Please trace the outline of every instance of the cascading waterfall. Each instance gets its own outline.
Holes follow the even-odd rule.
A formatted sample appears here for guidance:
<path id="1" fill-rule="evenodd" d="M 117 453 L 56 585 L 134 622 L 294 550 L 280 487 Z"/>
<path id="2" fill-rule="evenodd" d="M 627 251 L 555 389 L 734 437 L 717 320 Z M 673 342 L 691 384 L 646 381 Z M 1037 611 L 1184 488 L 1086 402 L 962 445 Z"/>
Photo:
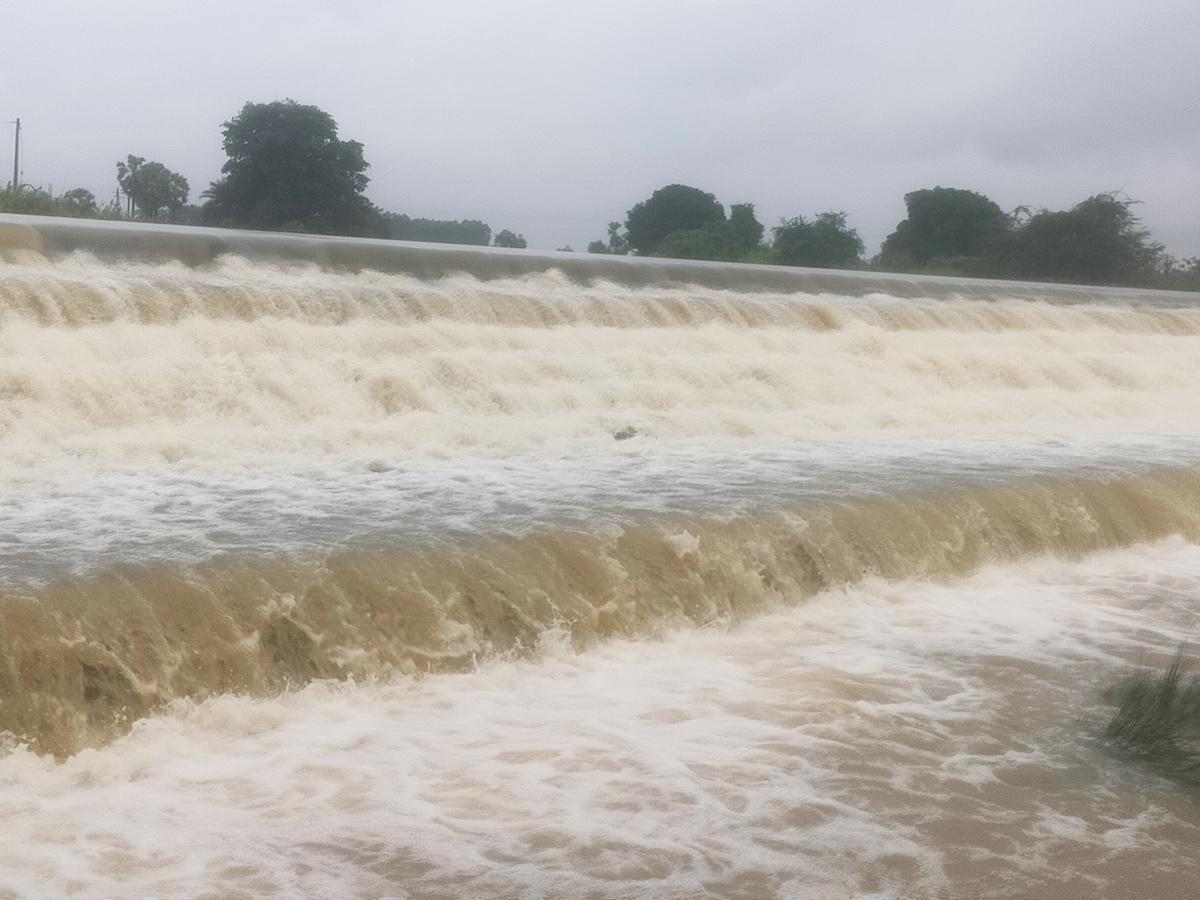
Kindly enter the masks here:
<path id="1" fill-rule="evenodd" d="M 1194 631 L 1200 581 L 1200 296 L 520 253 L 0 218 L 0 809 L 10 833 L 0 853 L 0 896 L 109 896 L 993 896 L 1121 894 L 1146 883 L 1183 893 L 1200 826 L 1194 800 L 1102 753 L 1081 717 L 1098 702 L 1097 685 L 1131 664 L 1166 658 Z"/>

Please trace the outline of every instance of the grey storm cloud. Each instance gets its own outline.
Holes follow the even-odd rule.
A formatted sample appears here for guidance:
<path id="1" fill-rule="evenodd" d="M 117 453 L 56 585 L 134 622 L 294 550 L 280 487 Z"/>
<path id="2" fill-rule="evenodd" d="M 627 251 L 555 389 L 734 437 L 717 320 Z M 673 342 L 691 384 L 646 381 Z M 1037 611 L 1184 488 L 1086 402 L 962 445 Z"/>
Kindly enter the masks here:
<path id="1" fill-rule="evenodd" d="M 525 233 L 533 247 L 582 246 L 655 188 L 670 182 L 694 183 L 727 203 L 753 201 L 763 221 L 841 208 L 874 248 L 903 215 L 903 193 L 939 184 L 983 191 L 1006 208 L 1024 205 L 1064 208 L 1098 191 L 1125 190 L 1159 240 L 1179 255 L 1200 255 L 1200 88 L 1194 49 L 1200 42 L 1200 8 L 1193 2 L 935 2 L 613 2 L 583 6 L 541 2 L 276 2 L 17 2 L 6 7 L 6 26 L 24 38 L 9 45 L 0 64 L 0 120 L 23 119 L 26 182 L 57 188 L 84 186 L 106 197 L 115 189 L 115 162 L 130 153 L 156 159 L 189 177 L 195 199 L 221 170 L 220 126 L 246 103 L 289 97 L 327 109 L 347 136 L 365 144 L 376 204 L 416 216 L 477 219 Z"/>

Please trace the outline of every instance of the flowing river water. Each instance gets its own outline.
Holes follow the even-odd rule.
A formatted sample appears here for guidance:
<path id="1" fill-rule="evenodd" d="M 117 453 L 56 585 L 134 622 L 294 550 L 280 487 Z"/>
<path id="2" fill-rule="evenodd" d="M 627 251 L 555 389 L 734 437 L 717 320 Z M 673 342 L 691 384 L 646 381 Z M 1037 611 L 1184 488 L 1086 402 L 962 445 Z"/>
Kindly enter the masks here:
<path id="1" fill-rule="evenodd" d="M 412 274 L 228 253 L 189 263 L 0 243 L 0 873 L 0 897 L 742 898 L 1187 896 L 1200 869 L 1200 796 L 1104 752 L 1095 739 L 1103 688 L 1133 665 L 1161 663 L 1195 635 L 1200 598 L 1200 296 L 864 279 L 856 291 L 714 285 L 716 267 L 692 283 L 577 276 L 552 268 L 493 276 Z"/>

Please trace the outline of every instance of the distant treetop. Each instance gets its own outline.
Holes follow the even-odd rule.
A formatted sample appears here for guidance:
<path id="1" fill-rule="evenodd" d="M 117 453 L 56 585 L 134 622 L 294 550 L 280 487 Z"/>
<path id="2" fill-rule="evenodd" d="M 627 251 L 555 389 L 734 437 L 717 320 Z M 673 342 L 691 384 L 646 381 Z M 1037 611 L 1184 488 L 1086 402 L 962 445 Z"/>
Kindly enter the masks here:
<path id="1" fill-rule="evenodd" d="M 525 249 L 527 245 L 526 239 L 521 235 L 513 232 L 507 229 L 503 229 L 494 237 L 494 246 L 499 247 L 515 249 Z"/>
<path id="2" fill-rule="evenodd" d="M 163 209 L 170 210 L 172 221 L 187 202 L 190 188 L 187 178 L 170 170 L 160 162 L 151 161 L 129 154 L 125 161 L 116 163 L 118 182 L 128 201 L 128 214 L 132 216 L 135 209 L 146 219 L 155 220 Z"/>
<path id="3" fill-rule="evenodd" d="M 732 204 L 730 218 L 711 221 L 700 227 L 673 232 L 657 243 L 650 255 L 661 257 L 725 261 L 745 261 L 754 257 L 759 250 L 765 229 L 755 216 L 754 204 L 750 203 Z"/>
<path id="4" fill-rule="evenodd" d="M 1114 193 L 1101 193 L 1088 198 L 1067 211 L 1041 210 L 1007 232 L 997 236 L 989 243 L 984 261 L 986 274 L 1002 277 L 1092 284 L 1128 286 L 1151 283 L 1174 265 L 1162 245 L 1152 240 L 1131 208 L 1137 202 Z"/>
<path id="5" fill-rule="evenodd" d="M 820 213 L 811 222 L 800 216 L 784 221 L 773 229 L 774 240 L 773 245 L 776 262 L 785 265 L 827 268 L 842 268 L 860 264 L 864 245 L 856 230 L 847 226 L 846 212 L 830 212 Z"/>
<path id="6" fill-rule="evenodd" d="M 486 246 L 491 243 L 491 228 L 485 223 L 478 220 L 440 220 L 421 218 L 411 218 L 405 214 L 383 213 L 388 227 L 388 237 L 399 240 Z"/>

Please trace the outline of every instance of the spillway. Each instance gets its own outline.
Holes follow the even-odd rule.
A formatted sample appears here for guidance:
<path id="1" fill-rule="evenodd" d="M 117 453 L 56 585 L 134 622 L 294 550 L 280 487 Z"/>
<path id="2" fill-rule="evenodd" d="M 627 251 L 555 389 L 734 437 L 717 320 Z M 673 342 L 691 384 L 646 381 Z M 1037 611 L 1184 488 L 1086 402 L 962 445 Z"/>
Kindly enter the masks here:
<path id="1" fill-rule="evenodd" d="M 1200 295 L 616 258 L 0 216 L 0 817 L 0 896 L 278 897 L 820 897 L 1185 895 L 1191 889 L 1200 822 L 1196 796 L 1104 752 L 1094 737 L 1102 686 L 1134 664 L 1161 662 L 1195 634 L 1200 576 Z"/>

